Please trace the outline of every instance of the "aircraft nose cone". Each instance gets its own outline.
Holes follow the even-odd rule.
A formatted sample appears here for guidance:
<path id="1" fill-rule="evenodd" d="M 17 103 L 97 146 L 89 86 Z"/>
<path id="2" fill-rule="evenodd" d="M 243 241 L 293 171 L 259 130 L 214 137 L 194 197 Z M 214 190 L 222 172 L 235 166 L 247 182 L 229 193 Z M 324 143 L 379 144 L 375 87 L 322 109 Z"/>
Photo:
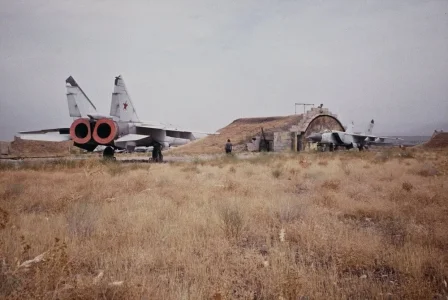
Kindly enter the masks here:
<path id="1" fill-rule="evenodd" d="M 319 133 L 314 133 L 310 135 L 310 137 L 309 135 L 307 139 L 312 141 L 313 142 L 321 142 L 322 138 L 322 135 Z"/>

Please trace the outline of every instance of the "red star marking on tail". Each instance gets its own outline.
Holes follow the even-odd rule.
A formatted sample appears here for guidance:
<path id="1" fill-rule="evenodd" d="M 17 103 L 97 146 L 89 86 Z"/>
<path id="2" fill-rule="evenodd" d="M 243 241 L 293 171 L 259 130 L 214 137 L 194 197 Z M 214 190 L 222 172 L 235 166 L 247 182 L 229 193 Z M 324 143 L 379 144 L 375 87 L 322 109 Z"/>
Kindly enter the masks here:
<path id="1" fill-rule="evenodd" d="M 123 109 L 126 110 L 128 105 L 127 103 L 123 103 Z"/>

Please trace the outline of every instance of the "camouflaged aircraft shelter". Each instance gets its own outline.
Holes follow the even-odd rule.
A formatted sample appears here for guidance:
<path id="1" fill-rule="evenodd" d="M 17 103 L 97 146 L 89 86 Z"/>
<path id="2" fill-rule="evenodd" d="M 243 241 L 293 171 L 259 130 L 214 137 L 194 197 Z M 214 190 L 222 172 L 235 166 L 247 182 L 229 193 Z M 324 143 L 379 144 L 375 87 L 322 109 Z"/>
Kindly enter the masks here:
<path id="1" fill-rule="evenodd" d="M 312 148 L 313 144 L 309 143 L 306 139 L 311 133 L 327 130 L 334 130 L 345 131 L 344 127 L 335 114 L 331 113 L 328 108 L 313 108 L 302 114 L 281 117 L 261 118 L 251 118 L 241 119 L 245 123 L 260 128 L 260 132 L 251 138 L 251 141 L 246 144 L 248 151 L 271 151 L 278 152 L 291 150 L 294 151 L 305 151 Z M 274 121 L 277 126 L 270 126 Z M 271 120 L 268 122 L 264 121 Z"/>

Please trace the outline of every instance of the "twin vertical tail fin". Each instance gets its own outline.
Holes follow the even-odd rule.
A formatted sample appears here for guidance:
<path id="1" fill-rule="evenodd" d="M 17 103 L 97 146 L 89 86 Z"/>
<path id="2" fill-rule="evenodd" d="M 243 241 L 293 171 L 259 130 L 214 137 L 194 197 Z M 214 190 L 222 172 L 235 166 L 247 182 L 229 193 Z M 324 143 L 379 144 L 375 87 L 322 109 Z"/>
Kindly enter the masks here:
<path id="1" fill-rule="evenodd" d="M 112 95 L 112 100 L 111 104 L 110 115 L 117 117 L 119 121 L 130 122 L 138 122 L 139 120 L 123 79 L 121 76 L 116 76 L 114 83 L 114 91 Z M 72 76 L 70 76 L 66 79 L 67 97 L 68 107 L 70 116 L 74 118 L 87 118 L 92 114 L 97 113 L 97 109 Z"/>
<path id="2" fill-rule="evenodd" d="M 110 115 L 117 117 L 119 121 L 128 122 L 140 122 L 136 112 L 133 104 L 130 97 L 123 79 L 120 75 L 115 78 L 114 85 L 114 91 L 112 97 Z"/>
<path id="3" fill-rule="evenodd" d="M 347 126 L 346 131 L 346 133 L 354 133 L 354 123 L 353 121 Z"/>
<path id="4" fill-rule="evenodd" d="M 368 135 L 372 135 L 374 124 L 374 120 L 372 119 L 368 126 L 366 134 Z"/>
<path id="5" fill-rule="evenodd" d="M 91 137 L 92 125 L 88 119 L 90 115 L 96 113 L 97 109 L 72 76 L 70 76 L 66 79 L 67 97 L 68 107 L 70 116 L 77 119 L 70 125 L 69 132 L 70 137 L 76 144 L 81 145 L 87 145 L 91 141 Z M 91 146 L 84 146 L 88 149 L 95 146 L 89 145 Z"/>
<path id="6" fill-rule="evenodd" d="M 96 112 L 96 108 L 94 105 L 81 88 L 71 75 L 66 79 L 67 97 L 69 112 L 70 116 L 76 118 L 87 118 L 89 114 Z"/>
<path id="7" fill-rule="evenodd" d="M 368 135 L 372 135 L 374 124 L 374 120 L 372 119 L 367 128 L 366 132 L 364 134 Z M 354 124 L 352 121 L 351 123 L 348 127 L 347 125 L 346 133 L 354 133 Z"/>

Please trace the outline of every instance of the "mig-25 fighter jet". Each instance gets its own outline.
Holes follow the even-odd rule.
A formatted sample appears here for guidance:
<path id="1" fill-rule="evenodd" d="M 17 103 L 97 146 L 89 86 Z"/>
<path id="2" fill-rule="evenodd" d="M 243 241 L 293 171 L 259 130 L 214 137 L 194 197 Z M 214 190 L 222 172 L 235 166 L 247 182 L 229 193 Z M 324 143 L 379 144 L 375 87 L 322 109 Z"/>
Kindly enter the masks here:
<path id="1" fill-rule="evenodd" d="M 31 131 L 21 131 L 18 136 L 22 139 L 48 141 L 65 141 L 72 140 L 77 147 L 92 152 L 98 146 L 106 146 L 103 155 L 112 155 L 116 149 L 126 149 L 132 151 L 135 147 L 142 146 L 148 147 L 157 145 L 157 147 L 167 148 L 171 146 L 177 146 L 186 144 L 196 139 L 195 134 L 218 134 L 194 131 L 177 127 L 173 125 L 156 122 L 146 122 L 140 120 L 126 88 L 123 78 L 119 76 L 115 77 L 110 110 L 109 114 L 98 113 L 94 105 L 71 75 L 66 81 L 69 115 L 75 119 L 70 127 Z"/>
<path id="2" fill-rule="evenodd" d="M 385 137 L 374 136 L 372 133 L 374 125 L 374 120 L 371 120 L 367 129 L 367 133 L 357 133 L 353 132 L 353 122 L 346 132 L 331 130 L 317 133 L 313 133 L 306 138 L 311 142 L 316 143 L 320 146 L 328 146 L 331 151 L 338 149 L 339 147 L 343 147 L 347 149 L 357 148 L 361 151 L 368 148 L 371 144 L 385 144 L 385 140 L 389 139 L 392 140 L 403 140 L 399 138 Z"/>

